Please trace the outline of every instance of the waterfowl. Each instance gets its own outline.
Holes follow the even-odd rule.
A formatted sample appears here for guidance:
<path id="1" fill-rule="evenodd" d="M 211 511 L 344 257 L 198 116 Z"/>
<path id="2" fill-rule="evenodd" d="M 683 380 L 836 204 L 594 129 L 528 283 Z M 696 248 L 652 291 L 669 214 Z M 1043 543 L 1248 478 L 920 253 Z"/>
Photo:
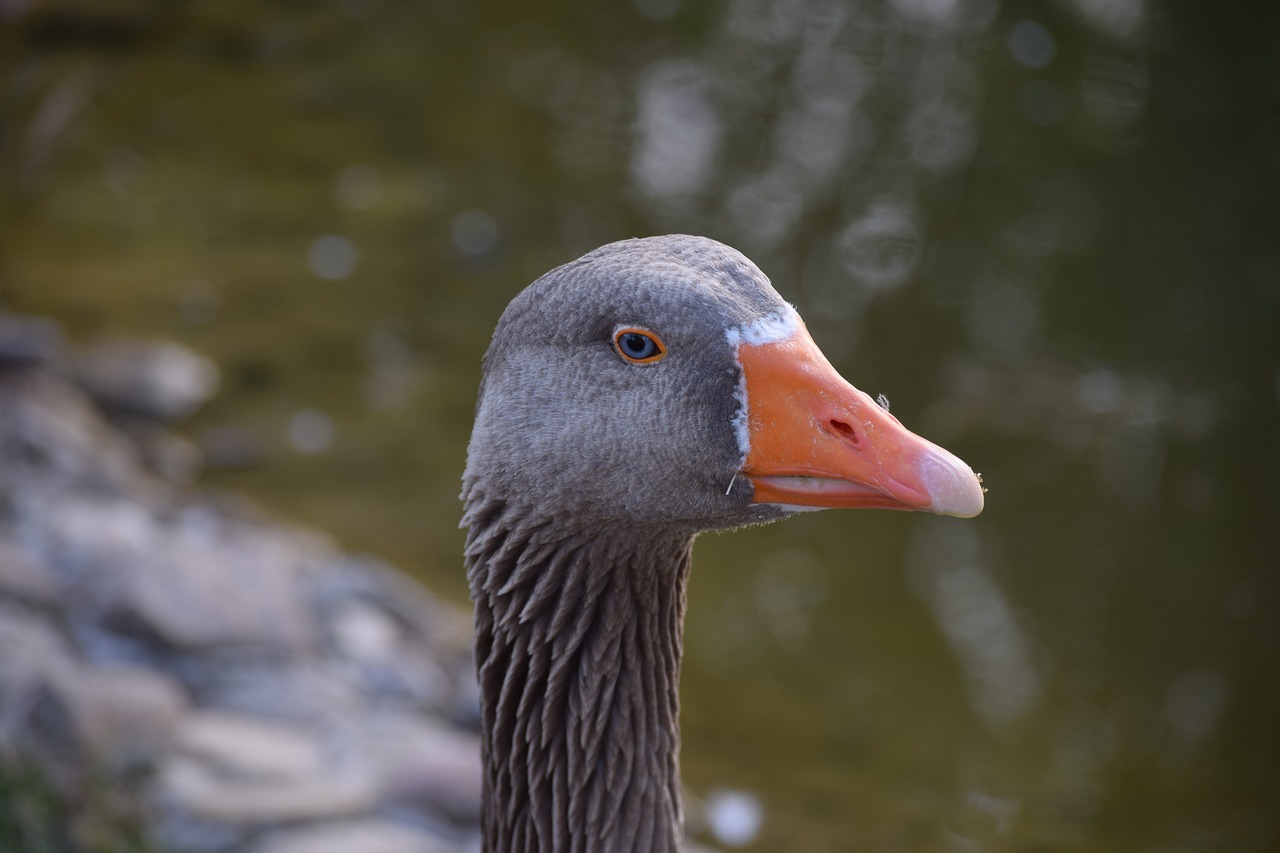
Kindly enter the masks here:
<path id="1" fill-rule="evenodd" d="M 745 256 L 713 239 L 667 236 L 614 242 L 547 273 L 514 298 L 499 321 L 485 359 L 463 486 L 466 567 L 474 605 L 484 768 L 483 832 L 486 851 L 675 851 L 683 831 L 678 770 L 678 692 L 685 596 L 692 544 L 698 532 L 772 521 L 802 509 L 875 507 L 971 517 L 982 511 L 984 497 L 978 476 L 957 457 L 905 429 L 887 410 L 840 377 L 811 339 L 798 315 Z"/>

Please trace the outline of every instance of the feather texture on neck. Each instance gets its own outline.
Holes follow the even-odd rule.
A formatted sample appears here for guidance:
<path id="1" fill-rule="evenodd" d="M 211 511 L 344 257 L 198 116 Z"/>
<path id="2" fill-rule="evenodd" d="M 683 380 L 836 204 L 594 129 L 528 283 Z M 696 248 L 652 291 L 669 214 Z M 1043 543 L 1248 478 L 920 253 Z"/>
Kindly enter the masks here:
<path id="1" fill-rule="evenodd" d="M 468 495 L 466 560 L 471 593 L 476 605 L 476 656 L 482 695 L 485 789 L 483 824 L 487 851 L 676 851 L 682 822 L 678 776 L 678 682 L 692 533 L 618 522 L 573 523 L 561 518 L 540 516 L 472 491 Z"/>

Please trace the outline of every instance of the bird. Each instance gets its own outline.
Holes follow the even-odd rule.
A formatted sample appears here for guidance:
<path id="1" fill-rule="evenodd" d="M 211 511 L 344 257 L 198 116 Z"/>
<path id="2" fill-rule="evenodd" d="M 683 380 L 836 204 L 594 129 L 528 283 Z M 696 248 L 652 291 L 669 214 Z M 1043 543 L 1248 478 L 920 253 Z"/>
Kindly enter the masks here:
<path id="1" fill-rule="evenodd" d="M 705 237 L 670 235 L 612 242 L 543 275 L 515 296 L 502 314 L 485 355 L 461 493 L 468 584 L 475 611 L 475 659 L 479 688 L 483 780 L 481 834 L 488 853 L 679 851 L 683 824 L 679 773 L 679 680 L 691 550 L 697 534 L 775 521 L 799 511 L 833 508 L 880 508 L 972 517 L 983 510 L 981 477 L 955 455 L 909 431 L 882 405 L 844 380 L 820 351 L 797 312 L 748 258 L 724 244 Z"/>

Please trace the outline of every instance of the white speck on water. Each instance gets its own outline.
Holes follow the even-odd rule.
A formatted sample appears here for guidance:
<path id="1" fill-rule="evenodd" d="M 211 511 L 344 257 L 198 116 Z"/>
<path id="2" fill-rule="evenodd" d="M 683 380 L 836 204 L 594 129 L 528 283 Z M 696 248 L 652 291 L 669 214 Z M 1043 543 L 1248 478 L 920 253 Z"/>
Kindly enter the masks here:
<path id="1" fill-rule="evenodd" d="M 311 454 L 323 452 L 329 448 L 333 440 L 334 428 L 332 418 L 326 413 L 314 407 L 297 411 L 290 419 L 287 426 L 289 440 L 299 452 Z"/>
<path id="2" fill-rule="evenodd" d="M 644 195 L 654 199 L 682 198 L 694 195 L 706 185 L 715 171 L 724 130 L 715 94 L 713 76 L 697 62 L 663 59 L 639 73 L 631 173 L 635 184 Z"/>
<path id="3" fill-rule="evenodd" d="M 763 824 L 763 807 L 758 797 L 750 792 L 728 789 L 719 789 L 708 794 L 706 802 L 706 819 L 712 833 L 718 843 L 732 847 L 744 846 L 755 840 Z"/>
<path id="4" fill-rule="evenodd" d="M 318 238 L 311 243 L 308 252 L 308 262 L 311 269 L 318 277 L 328 280 L 339 280 L 347 278 L 355 271 L 358 261 L 358 251 L 350 240 L 340 235 L 327 235 Z"/>
<path id="5" fill-rule="evenodd" d="M 472 209 L 461 212 L 454 217 L 452 225 L 452 234 L 455 245 L 464 254 L 471 257 L 481 257 L 491 254 L 497 245 L 499 234 L 498 224 L 492 215 L 481 209 Z"/>
<path id="6" fill-rule="evenodd" d="M 913 207 L 909 204 L 887 199 L 873 204 L 863 215 L 849 223 L 840 234 L 837 244 L 840 259 L 861 286 L 877 291 L 893 289 L 908 279 L 916 268 L 921 256 L 923 239 Z"/>
<path id="7" fill-rule="evenodd" d="M 1086 409 L 1097 414 L 1108 414 L 1117 411 L 1124 401 L 1125 390 L 1123 380 L 1116 372 L 1107 368 L 1098 368 L 1080 376 L 1077 382 L 1077 391 L 1079 400 Z"/>
<path id="8" fill-rule="evenodd" d="M 1024 20 L 1014 25 L 1008 36 L 1008 49 L 1013 58 L 1025 67 L 1036 69 L 1044 68 L 1052 62 L 1057 52 L 1056 41 L 1046 28 L 1034 21 Z"/>

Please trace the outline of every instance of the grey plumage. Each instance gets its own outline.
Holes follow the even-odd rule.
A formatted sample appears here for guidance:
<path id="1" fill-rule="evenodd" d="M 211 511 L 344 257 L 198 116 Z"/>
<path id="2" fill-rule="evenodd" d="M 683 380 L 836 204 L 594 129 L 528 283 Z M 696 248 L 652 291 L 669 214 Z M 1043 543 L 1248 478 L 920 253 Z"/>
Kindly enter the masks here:
<path id="1" fill-rule="evenodd" d="M 469 585 L 476 606 L 477 664 L 482 694 L 485 785 L 484 828 L 487 851 L 664 851 L 677 849 L 682 825 L 678 781 L 678 685 L 685 592 L 692 542 L 697 532 L 771 520 L 784 514 L 778 506 L 751 503 L 751 485 L 736 475 L 744 459 L 732 427 L 741 375 L 726 331 L 787 309 L 764 275 L 737 251 L 705 238 L 673 236 L 613 243 L 548 273 L 517 296 L 503 314 L 487 354 L 463 489 Z M 660 335 L 669 355 L 656 365 L 629 364 L 614 351 L 611 338 L 619 326 L 638 326 Z"/>

